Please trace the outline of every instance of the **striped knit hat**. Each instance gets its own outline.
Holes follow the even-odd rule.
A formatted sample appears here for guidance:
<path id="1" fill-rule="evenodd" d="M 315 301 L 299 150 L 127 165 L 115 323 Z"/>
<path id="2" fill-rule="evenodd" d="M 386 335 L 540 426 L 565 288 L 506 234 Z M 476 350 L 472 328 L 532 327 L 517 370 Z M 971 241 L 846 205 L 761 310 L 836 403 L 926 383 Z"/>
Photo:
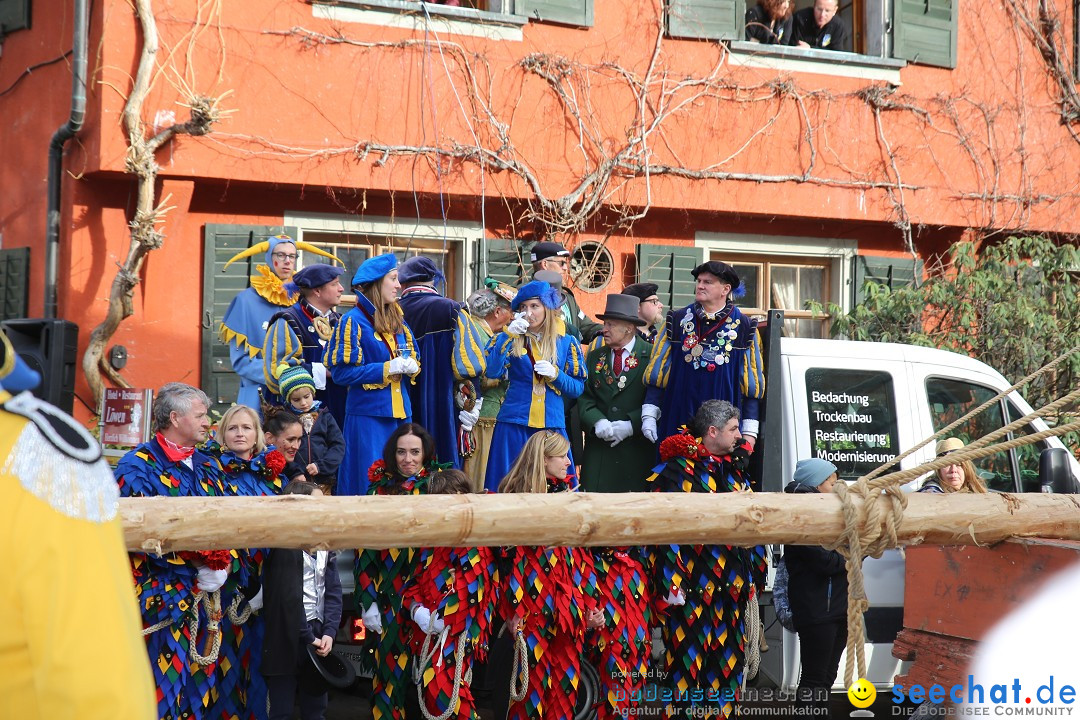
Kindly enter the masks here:
<path id="1" fill-rule="evenodd" d="M 312 375 L 301 365 L 291 366 L 283 363 L 279 365 L 277 373 L 278 377 L 281 397 L 288 401 L 292 393 L 302 387 L 307 387 L 311 389 L 313 396 L 316 390 Z"/>

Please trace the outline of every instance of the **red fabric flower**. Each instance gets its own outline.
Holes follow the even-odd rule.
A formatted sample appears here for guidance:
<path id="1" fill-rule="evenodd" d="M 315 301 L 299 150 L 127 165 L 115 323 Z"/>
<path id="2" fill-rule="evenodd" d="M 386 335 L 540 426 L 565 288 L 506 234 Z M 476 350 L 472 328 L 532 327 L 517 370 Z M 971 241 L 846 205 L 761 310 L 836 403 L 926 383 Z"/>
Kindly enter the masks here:
<path id="1" fill-rule="evenodd" d="M 286 458 L 281 452 L 275 449 L 266 454 L 265 463 L 268 469 L 272 472 L 274 478 L 282 473 L 286 465 Z"/>
<path id="2" fill-rule="evenodd" d="M 368 478 L 371 483 L 376 481 L 385 474 L 385 461 L 380 459 L 374 462 L 370 467 L 368 473 Z"/>
<path id="3" fill-rule="evenodd" d="M 180 557 L 186 561 L 193 562 L 198 562 L 208 567 L 213 570 L 224 570 L 229 568 L 232 563 L 232 553 L 228 550 L 216 550 L 212 551 L 182 551 L 178 553 Z"/>
<path id="4" fill-rule="evenodd" d="M 662 462 L 667 462 L 674 458 L 681 457 L 689 459 L 693 459 L 697 457 L 702 448 L 698 440 L 687 434 L 680 433 L 669 437 L 662 441 L 660 447 L 660 457 Z"/>

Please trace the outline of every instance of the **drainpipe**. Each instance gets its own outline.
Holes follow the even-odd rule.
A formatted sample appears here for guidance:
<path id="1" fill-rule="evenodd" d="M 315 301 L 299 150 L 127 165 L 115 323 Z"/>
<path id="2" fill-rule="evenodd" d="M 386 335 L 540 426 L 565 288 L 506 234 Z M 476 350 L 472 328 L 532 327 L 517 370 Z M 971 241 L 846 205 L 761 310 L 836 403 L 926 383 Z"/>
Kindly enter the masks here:
<path id="1" fill-rule="evenodd" d="M 75 0 L 72 61 L 73 77 L 70 112 L 67 122 L 54 133 L 50 142 L 48 163 L 46 256 L 44 318 L 51 319 L 57 316 L 58 259 L 61 209 L 61 191 L 63 167 L 63 153 L 66 142 L 80 131 L 84 123 L 86 103 L 86 85 L 89 0 Z"/>

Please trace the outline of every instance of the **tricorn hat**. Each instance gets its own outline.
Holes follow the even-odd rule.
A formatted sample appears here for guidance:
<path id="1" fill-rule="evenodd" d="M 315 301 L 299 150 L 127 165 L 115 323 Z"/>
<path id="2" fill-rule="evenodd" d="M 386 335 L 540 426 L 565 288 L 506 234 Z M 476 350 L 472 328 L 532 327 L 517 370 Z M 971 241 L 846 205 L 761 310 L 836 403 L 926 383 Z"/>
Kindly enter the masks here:
<path id="1" fill-rule="evenodd" d="M 640 300 L 635 296 L 623 294 L 609 294 L 607 298 L 605 312 L 596 316 L 602 320 L 615 320 L 628 322 L 637 326 L 645 326 L 647 322 L 639 317 L 638 312 L 640 305 Z"/>

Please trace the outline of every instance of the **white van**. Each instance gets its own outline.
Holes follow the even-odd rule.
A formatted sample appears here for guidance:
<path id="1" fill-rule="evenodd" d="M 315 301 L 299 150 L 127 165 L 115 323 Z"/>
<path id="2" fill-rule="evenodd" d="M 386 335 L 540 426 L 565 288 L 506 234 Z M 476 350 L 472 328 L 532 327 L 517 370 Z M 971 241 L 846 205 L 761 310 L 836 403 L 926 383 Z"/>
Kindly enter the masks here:
<path id="1" fill-rule="evenodd" d="M 759 445 L 762 456 L 762 491 L 781 491 L 791 479 L 798 459 L 820 456 L 836 464 L 841 478 L 851 482 L 920 442 L 1012 385 L 991 367 L 965 356 L 941 350 L 897 344 L 786 338 L 777 340 L 780 315 L 773 311 L 771 328 L 762 327 L 763 335 L 780 345 L 779 367 L 774 367 L 776 348 L 766 350 L 770 363 L 761 436 L 766 441 Z M 890 687 L 902 664 L 892 656 L 892 642 L 903 623 L 904 561 L 897 550 L 863 563 L 870 609 L 865 616 L 867 635 L 867 679 L 882 687 Z M 975 467 L 990 490 L 1004 492 L 1040 492 L 1040 455 L 1044 449 L 1064 447 L 1056 437 L 976 461 Z M 798 637 L 775 622 L 765 635 L 771 649 L 761 657 L 761 672 L 781 689 L 793 689 L 799 682 Z M 1022 395 L 1015 392 L 949 434 L 969 442 L 1032 412 Z M 932 443 L 899 464 L 904 470 L 933 459 L 934 447 Z M 1075 490 L 1080 479 L 1080 464 L 1068 453 L 1068 470 Z M 1022 434 L 1046 430 L 1045 422 L 1036 419 Z M 762 609 L 766 627 L 775 618 L 771 606 Z M 844 658 L 835 688 L 842 689 Z M 920 483 L 913 480 L 904 489 L 915 490 Z"/>

